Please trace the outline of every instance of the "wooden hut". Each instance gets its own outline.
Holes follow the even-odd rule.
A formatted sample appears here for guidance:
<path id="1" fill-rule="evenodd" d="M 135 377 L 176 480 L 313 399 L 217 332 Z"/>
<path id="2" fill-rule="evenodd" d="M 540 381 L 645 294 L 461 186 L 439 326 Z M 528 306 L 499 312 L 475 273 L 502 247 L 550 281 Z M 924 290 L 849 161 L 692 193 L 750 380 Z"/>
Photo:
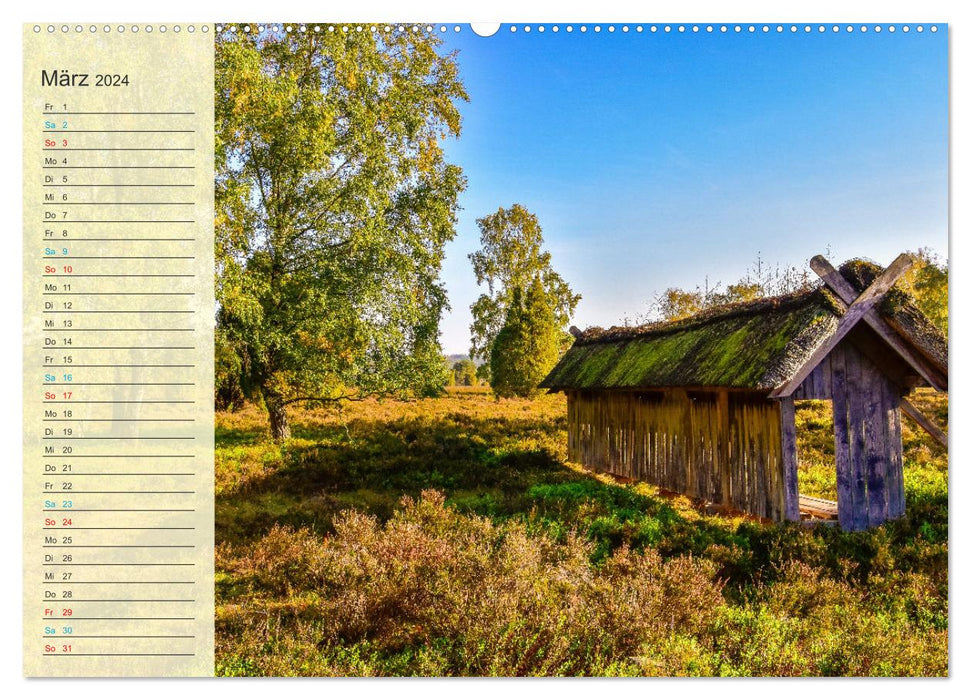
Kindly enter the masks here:
<path id="1" fill-rule="evenodd" d="M 860 530 L 904 514 L 901 409 L 942 442 L 945 436 L 905 398 L 915 386 L 947 391 L 947 340 L 893 283 L 912 265 L 910 258 L 903 254 L 885 270 L 869 262 L 851 261 L 837 270 L 819 255 L 810 263 L 823 282 L 807 291 L 712 309 L 688 319 L 633 328 L 587 329 L 540 385 L 568 396 L 568 458 L 595 470 L 649 482 L 662 488 L 773 520 L 800 520 L 794 400 L 825 399 L 833 406 L 838 520 L 843 529 Z"/>

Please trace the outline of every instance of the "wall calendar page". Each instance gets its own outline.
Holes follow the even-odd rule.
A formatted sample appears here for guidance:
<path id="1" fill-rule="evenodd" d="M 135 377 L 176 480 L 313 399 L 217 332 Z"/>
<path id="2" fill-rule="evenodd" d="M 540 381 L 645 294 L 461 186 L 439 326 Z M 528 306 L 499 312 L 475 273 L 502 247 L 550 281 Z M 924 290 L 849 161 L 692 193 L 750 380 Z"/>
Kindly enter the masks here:
<path id="1" fill-rule="evenodd" d="M 26 678 L 337 677 L 949 677 L 949 25 L 945 22 L 407 22 L 72 22 L 28 22 L 22 26 L 22 674 Z"/>

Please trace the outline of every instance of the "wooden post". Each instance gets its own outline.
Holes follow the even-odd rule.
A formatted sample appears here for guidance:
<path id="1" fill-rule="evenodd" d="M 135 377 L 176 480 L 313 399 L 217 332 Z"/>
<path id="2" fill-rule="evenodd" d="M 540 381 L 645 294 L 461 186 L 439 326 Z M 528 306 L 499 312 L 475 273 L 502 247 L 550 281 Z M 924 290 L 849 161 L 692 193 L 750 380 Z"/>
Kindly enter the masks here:
<path id="1" fill-rule="evenodd" d="M 887 519 L 887 495 L 885 486 L 887 469 L 888 435 L 885 386 L 888 381 L 875 366 L 863 358 L 863 375 L 866 394 L 864 401 L 865 450 L 867 501 L 867 527 L 877 527 Z"/>
<path id="2" fill-rule="evenodd" d="M 837 485 L 838 518 L 840 526 L 845 530 L 853 530 L 852 497 L 850 482 L 851 467 L 847 418 L 848 411 L 846 391 L 846 373 L 843 352 L 837 351 L 830 355 L 832 378 L 832 397 Z"/>
<path id="3" fill-rule="evenodd" d="M 721 502 L 728 507 L 732 507 L 731 469 L 730 458 L 731 460 L 730 442 L 729 399 L 727 390 L 721 388 L 718 392 L 718 459 L 721 481 Z"/>
<path id="4" fill-rule="evenodd" d="M 927 417 L 904 397 L 900 397 L 899 401 L 901 410 L 938 442 L 946 448 L 948 447 L 947 440 L 947 436 L 932 420 Z"/>
<path id="5" fill-rule="evenodd" d="M 899 405 L 901 398 L 894 387 L 888 385 L 888 438 L 887 447 L 890 459 L 888 467 L 886 486 L 888 498 L 888 517 L 892 519 L 902 516 L 905 511 L 905 500 L 903 478 L 903 463 L 901 426 Z"/>
<path id="6" fill-rule="evenodd" d="M 850 480 L 852 499 L 853 530 L 865 530 L 868 524 L 866 443 L 865 424 L 864 395 L 867 390 L 862 375 L 862 357 L 853 347 L 844 345 L 844 356 L 846 364 L 846 386 L 848 409 L 847 422 L 849 433 L 849 451 L 851 463 Z"/>
<path id="7" fill-rule="evenodd" d="M 784 516 L 786 520 L 795 521 L 800 521 L 798 482 L 798 458 L 797 453 L 794 400 L 788 396 L 780 401 L 781 425 L 781 442 Z"/>
<path id="8" fill-rule="evenodd" d="M 697 466 L 694 453 L 695 447 L 694 423 L 692 412 L 692 402 L 686 391 L 680 391 L 679 398 L 682 403 L 680 412 L 681 418 L 681 424 L 680 429 L 683 436 L 682 450 L 683 460 L 683 467 L 685 478 L 685 494 L 694 498 L 698 495 L 697 482 Z"/>

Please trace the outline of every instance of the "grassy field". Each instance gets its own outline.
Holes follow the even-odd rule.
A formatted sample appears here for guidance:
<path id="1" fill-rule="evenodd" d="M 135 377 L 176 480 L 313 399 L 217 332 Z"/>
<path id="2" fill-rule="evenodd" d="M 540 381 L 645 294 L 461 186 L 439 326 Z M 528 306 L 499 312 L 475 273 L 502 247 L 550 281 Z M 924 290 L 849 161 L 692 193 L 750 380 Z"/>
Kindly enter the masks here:
<path id="1" fill-rule="evenodd" d="M 704 514 L 685 498 L 664 498 L 647 484 L 622 485 L 566 462 L 565 401 L 561 395 L 497 402 L 481 390 L 454 390 L 444 397 L 413 402 L 367 401 L 336 411 L 303 411 L 293 415 L 294 438 L 282 448 L 268 441 L 263 413 L 255 406 L 216 416 L 217 674 L 226 675 L 939 675 L 947 674 L 948 584 L 947 454 L 904 421 L 906 517 L 869 532 L 848 534 L 829 526 L 766 525 L 744 518 Z M 811 402 L 799 408 L 801 492 L 835 499 L 831 418 L 823 402 Z M 947 398 L 922 395 L 914 401 L 946 426 Z"/>

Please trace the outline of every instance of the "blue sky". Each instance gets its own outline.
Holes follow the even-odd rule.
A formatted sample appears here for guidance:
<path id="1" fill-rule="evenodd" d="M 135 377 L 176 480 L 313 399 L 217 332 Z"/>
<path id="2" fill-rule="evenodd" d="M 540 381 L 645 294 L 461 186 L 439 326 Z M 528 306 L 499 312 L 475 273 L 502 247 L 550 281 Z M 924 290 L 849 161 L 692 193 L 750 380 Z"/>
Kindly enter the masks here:
<path id="1" fill-rule="evenodd" d="M 511 33 L 507 24 L 493 37 L 477 37 L 467 25 L 445 35 L 443 50 L 457 49 L 461 76 L 472 100 L 463 106 L 463 134 L 446 146 L 449 159 L 462 167 L 468 179 L 455 240 L 449 244 L 442 276 L 453 308 L 442 320 L 442 346 L 448 354 L 468 352 L 469 307 L 478 294 L 467 255 L 478 248 L 477 218 L 518 201 L 538 216 L 556 269 L 583 296 L 573 322 L 580 327 L 615 324 L 646 310 L 654 295 L 670 286 L 692 288 L 706 281 L 729 283 L 741 277 L 760 254 L 765 263 L 804 266 L 812 255 L 830 250 L 834 262 L 861 255 L 885 264 L 903 250 L 927 246 L 947 256 L 947 27 L 937 32 L 802 32 L 718 32 L 654 33 L 577 31 Z"/>

